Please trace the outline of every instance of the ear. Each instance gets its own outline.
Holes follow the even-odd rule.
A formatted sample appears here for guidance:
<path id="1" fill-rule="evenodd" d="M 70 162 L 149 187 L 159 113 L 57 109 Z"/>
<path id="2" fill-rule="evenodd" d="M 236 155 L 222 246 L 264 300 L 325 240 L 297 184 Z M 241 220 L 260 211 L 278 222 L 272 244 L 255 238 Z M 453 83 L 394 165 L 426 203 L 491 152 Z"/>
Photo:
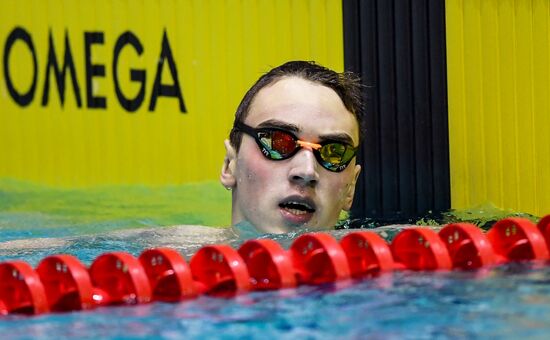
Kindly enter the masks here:
<path id="1" fill-rule="evenodd" d="M 351 183 L 349 183 L 347 190 L 346 195 L 344 199 L 344 203 L 343 210 L 348 211 L 350 210 L 353 202 L 356 185 L 357 180 L 361 170 L 361 166 L 359 165 L 355 165 L 354 172 L 354 177 Z"/>
<path id="2" fill-rule="evenodd" d="M 220 181 L 223 186 L 228 189 L 233 189 L 236 184 L 235 172 L 236 164 L 236 152 L 234 148 L 230 143 L 230 141 L 226 139 L 224 142 L 226 153 L 224 158 L 224 162 L 221 170 Z"/>

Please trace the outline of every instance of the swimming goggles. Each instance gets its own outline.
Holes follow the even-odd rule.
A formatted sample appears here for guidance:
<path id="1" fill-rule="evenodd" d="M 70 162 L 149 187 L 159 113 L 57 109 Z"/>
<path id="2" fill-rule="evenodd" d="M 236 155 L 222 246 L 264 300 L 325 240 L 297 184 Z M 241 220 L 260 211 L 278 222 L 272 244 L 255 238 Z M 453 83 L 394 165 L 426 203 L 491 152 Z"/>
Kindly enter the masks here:
<path id="1" fill-rule="evenodd" d="M 236 130 L 240 131 L 254 138 L 262 154 L 267 158 L 271 160 L 284 160 L 290 158 L 294 155 L 301 149 L 305 147 L 311 149 L 320 165 L 327 170 L 334 172 L 340 172 L 344 170 L 355 156 L 358 148 L 342 142 L 332 141 L 324 141 L 318 144 L 300 140 L 292 133 L 288 131 L 274 127 L 258 128 L 253 128 L 241 122 L 236 122 L 235 125 Z"/>

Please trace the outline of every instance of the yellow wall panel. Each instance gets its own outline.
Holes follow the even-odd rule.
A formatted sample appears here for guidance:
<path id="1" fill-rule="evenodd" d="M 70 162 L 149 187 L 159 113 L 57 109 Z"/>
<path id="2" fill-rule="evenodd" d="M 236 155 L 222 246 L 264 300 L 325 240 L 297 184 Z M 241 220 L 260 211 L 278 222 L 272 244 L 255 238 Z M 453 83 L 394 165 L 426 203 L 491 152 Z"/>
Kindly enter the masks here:
<path id="1" fill-rule="evenodd" d="M 550 3 L 545 0 L 446 0 L 449 114 L 449 126 L 452 208 L 465 208 L 490 202 L 500 207 L 541 215 L 550 212 L 550 139 L 547 131 L 550 126 L 550 108 L 548 98 L 550 94 L 549 52 L 550 36 Z"/>
<path id="2" fill-rule="evenodd" d="M 222 141 L 228 135 L 236 108 L 244 93 L 258 77 L 272 67 L 292 59 L 314 60 L 334 69 L 343 70 L 342 4 L 340 0 L 187 0 L 113 1 L 107 0 L 83 1 L 23 1 L 7 0 L 0 2 L 0 39 L 2 59 L 7 58 L 9 78 L 17 93 L 24 94 L 29 90 L 36 73 L 36 86 L 32 100 L 25 106 L 18 104 L 9 92 L 6 72 L 0 67 L 0 177 L 9 177 L 62 186 L 81 186 L 124 183 L 171 184 L 217 179 L 224 152 Z M 81 102 L 79 107 L 68 69 L 65 77 L 65 99 L 62 105 L 57 88 L 54 72 L 50 70 L 48 103 L 42 106 L 49 48 L 49 31 L 52 36 L 57 61 L 62 68 L 66 35 L 71 49 Z M 138 95 L 142 86 L 139 80 L 131 80 L 131 70 L 145 72 L 143 101 L 135 112 L 129 112 L 119 102 L 114 81 L 115 47 L 119 38 L 126 31 L 132 32 L 144 49 L 141 54 L 126 40 L 119 54 L 117 75 L 120 92 L 130 100 Z M 169 43 L 186 112 L 181 113 L 177 96 L 159 95 L 154 110 L 149 111 L 158 65 L 162 64 L 160 84 L 175 85 L 175 80 L 166 58 L 160 59 L 164 33 Z M 87 76 L 85 45 L 86 32 L 96 32 L 104 40 L 90 44 L 90 63 L 104 69 L 104 75 Z M 17 26 L 31 36 L 38 67 L 35 72 L 30 49 L 19 36 L 6 53 L 7 39 Z M 106 108 L 90 107 L 87 97 L 87 89 L 93 96 L 106 98 Z"/>

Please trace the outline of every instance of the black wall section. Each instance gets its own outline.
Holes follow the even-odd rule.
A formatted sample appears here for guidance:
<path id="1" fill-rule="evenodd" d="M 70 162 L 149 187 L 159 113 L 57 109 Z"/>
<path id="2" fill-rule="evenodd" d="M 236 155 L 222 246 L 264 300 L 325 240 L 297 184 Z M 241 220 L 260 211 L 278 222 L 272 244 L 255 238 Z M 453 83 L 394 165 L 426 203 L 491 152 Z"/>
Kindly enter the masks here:
<path id="1" fill-rule="evenodd" d="M 401 221 L 450 209 L 450 193 L 448 139 L 445 35 L 445 13 L 444 0 L 343 0 L 345 60 L 346 69 L 360 73 L 365 87 L 366 136 L 359 159 L 363 168 L 358 184 L 352 213 L 354 217 L 367 217 L 390 221 Z"/>

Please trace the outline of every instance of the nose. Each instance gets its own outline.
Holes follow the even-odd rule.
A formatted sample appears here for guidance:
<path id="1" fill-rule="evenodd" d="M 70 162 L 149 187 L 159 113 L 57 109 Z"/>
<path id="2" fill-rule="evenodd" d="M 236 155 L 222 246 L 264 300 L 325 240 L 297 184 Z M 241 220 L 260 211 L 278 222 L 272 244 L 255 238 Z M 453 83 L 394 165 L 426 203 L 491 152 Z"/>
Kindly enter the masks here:
<path id="1" fill-rule="evenodd" d="M 319 180 L 318 167 L 317 161 L 313 152 L 310 148 L 304 146 L 291 160 L 291 168 L 288 175 L 290 182 L 298 185 L 304 187 L 315 187 Z"/>

